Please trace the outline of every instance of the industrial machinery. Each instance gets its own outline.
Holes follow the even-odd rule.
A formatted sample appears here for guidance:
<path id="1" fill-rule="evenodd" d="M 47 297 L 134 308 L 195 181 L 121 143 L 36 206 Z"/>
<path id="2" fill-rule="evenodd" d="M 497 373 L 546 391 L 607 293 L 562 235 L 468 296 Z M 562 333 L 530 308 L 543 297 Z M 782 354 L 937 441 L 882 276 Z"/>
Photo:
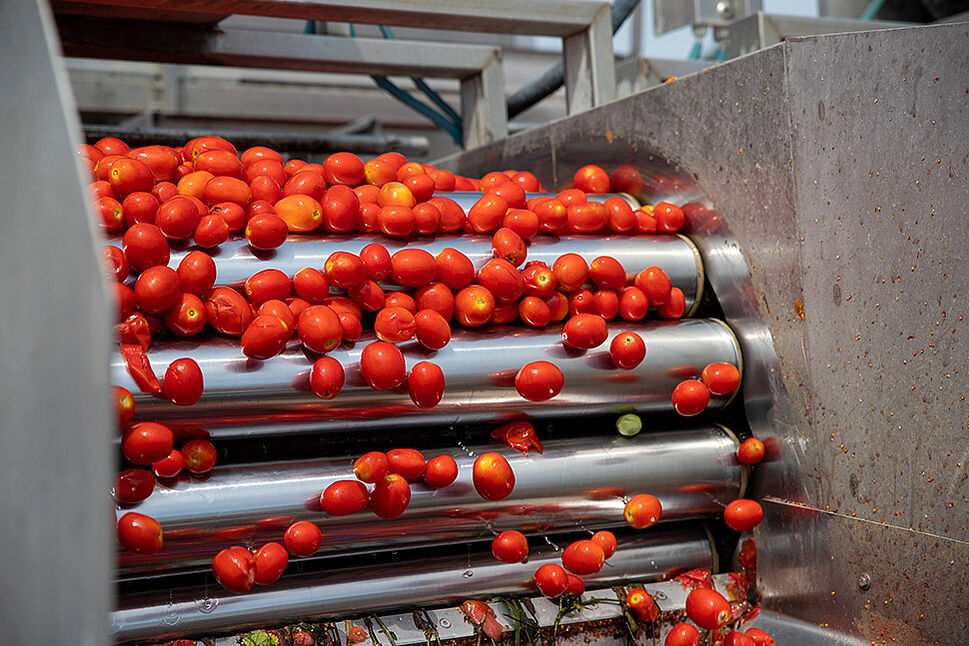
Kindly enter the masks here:
<path id="1" fill-rule="evenodd" d="M 0 253 L 8 311 L 0 315 L 1 527 L 0 617 L 19 643 L 158 643 L 184 636 L 230 644 L 249 631 L 297 625 L 311 628 L 317 643 L 347 643 L 350 618 L 364 624 L 373 646 L 482 639 L 457 607 L 466 598 L 490 599 L 509 640 L 661 644 L 688 591 L 674 576 L 693 569 L 713 571 L 716 588 L 727 593 L 743 560 L 739 538 L 717 519 L 727 501 L 744 496 L 762 501 L 766 517 L 756 530 L 756 578 L 748 599 L 759 603 L 758 624 L 780 644 L 963 644 L 969 623 L 963 580 L 969 569 L 969 485 L 965 318 L 969 135 L 969 25 L 957 24 L 791 39 L 768 49 L 438 162 L 439 166 L 470 177 L 505 168 L 529 169 L 550 189 L 565 188 L 580 165 L 632 166 L 642 181 L 629 200 L 683 204 L 686 236 L 578 238 L 535 244 L 528 257 L 576 252 L 589 260 L 608 251 L 630 272 L 660 264 L 684 293 L 688 314 L 682 321 L 646 321 L 627 326 L 644 337 L 650 354 L 629 380 L 614 380 L 593 355 L 564 355 L 555 329 L 496 334 L 486 329 L 462 331 L 436 356 L 448 375 L 448 391 L 438 407 L 420 411 L 398 392 L 374 392 L 351 378 L 339 399 L 321 403 L 304 386 L 311 360 L 297 347 L 255 366 L 230 344 L 169 341 L 149 349 L 156 372 L 189 351 L 205 365 L 206 391 L 198 405 L 182 408 L 138 394 L 138 414 L 217 441 L 221 463 L 204 479 L 182 478 L 135 506 L 163 522 L 168 548 L 152 556 L 116 555 L 107 492 L 117 457 L 107 400 L 109 384 L 132 385 L 109 340 L 109 316 L 93 230 L 80 214 L 88 199 L 73 157 L 80 134 L 50 12 L 43 3 L 2 3 L 0 41 L 21 55 L 0 57 L 0 108 L 10 124 L 0 129 L 4 225 Z M 451 489 L 416 488 L 407 513 L 380 523 L 371 516 L 320 517 L 320 489 L 348 473 L 354 455 L 398 442 L 456 458 L 460 475 Z M 231 544 L 260 544 L 293 521 L 318 520 L 328 538 L 319 556 L 291 563 L 278 585 L 235 596 L 216 585 L 208 566 L 214 551 Z M 621 548 L 600 573 L 587 579 L 586 605 L 564 610 L 536 595 L 529 576 L 569 541 L 605 527 L 617 531 Z M 545 446 L 542 456 L 507 453 L 517 477 L 515 497 L 497 503 L 474 497 L 468 465 L 490 446 L 488 433 L 507 411 L 528 414 L 540 428 Z M 305 238 L 268 257 L 230 241 L 216 258 L 218 284 L 235 285 L 269 262 L 288 274 L 326 258 L 332 249 L 358 250 L 367 239 Z M 672 414 L 669 394 L 683 368 L 713 361 L 742 364 L 744 385 L 736 398 L 714 398 L 705 414 L 685 421 Z M 550 402 L 523 405 L 501 375 L 512 365 L 553 355 L 566 375 L 566 388 Z M 629 631 L 612 586 L 642 582 L 664 618 L 646 631 Z M 663 500 L 664 521 L 644 532 L 623 528 L 623 498 L 643 489 Z M 498 564 L 489 553 L 494 532 L 525 527 L 534 545 L 528 564 Z M 431 251 L 457 244 L 477 266 L 490 256 L 489 240 L 472 237 L 415 242 Z M 766 442 L 767 458 L 752 473 L 735 461 L 736 440 L 751 434 Z M 615 435 L 615 417 L 628 410 L 641 413 L 646 427 L 635 439 Z M 346 366 L 358 361 L 360 342 L 334 352 Z M 425 354 L 415 345 L 403 347 L 408 366 Z"/>

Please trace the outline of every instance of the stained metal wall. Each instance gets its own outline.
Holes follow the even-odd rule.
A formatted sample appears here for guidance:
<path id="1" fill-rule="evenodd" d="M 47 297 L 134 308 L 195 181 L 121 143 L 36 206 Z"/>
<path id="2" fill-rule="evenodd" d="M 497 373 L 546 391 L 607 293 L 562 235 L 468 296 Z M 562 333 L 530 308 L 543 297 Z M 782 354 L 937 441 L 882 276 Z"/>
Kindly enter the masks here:
<path id="1" fill-rule="evenodd" d="M 969 228 L 969 24 L 799 38 L 645 92 L 446 160 L 446 167 L 470 174 L 501 168 L 531 168 L 549 185 L 564 186 L 582 164 L 632 165 L 645 176 L 648 196 L 690 203 L 690 233 L 701 249 L 710 283 L 740 339 L 745 355 L 745 403 L 752 428 L 768 445 L 768 460 L 758 472 L 754 491 L 765 501 L 766 519 L 759 530 L 759 583 L 767 607 L 831 631 L 878 643 L 963 644 L 969 624 L 969 602 L 962 591 L 969 566 L 969 404 L 966 399 L 969 346 L 967 323 Z"/>

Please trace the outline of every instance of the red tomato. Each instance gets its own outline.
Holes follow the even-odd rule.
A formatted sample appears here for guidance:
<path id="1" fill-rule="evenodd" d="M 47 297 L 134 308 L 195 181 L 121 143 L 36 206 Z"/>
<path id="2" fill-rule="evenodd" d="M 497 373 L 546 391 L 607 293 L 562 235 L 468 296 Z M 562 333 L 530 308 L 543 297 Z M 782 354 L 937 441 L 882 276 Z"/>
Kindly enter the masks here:
<path id="1" fill-rule="evenodd" d="M 288 563 L 289 554 L 284 546 L 277 542 L 269 542 L 258 549 L 254 556 L 254 583 L 261 585 L 268 585 L 274 583 L 281 575 Z"/>
<path id="2" fill-rule="evenodd" d="M 359 218 L 360 203 L 354 191 L 346 186 L 339 184 L 328 189 L 323 197 L 321 204 L 323 210 L 324 226 L 327 231 L 334 233 L 348 233 L 354 230 Z"/>
<path id="3" fill-rule="evenodd" d="M 669 319 L 681 319 L 685 312 L 685 298 L 683 293 L 679 288 L 673 287 L 668 301 L 662 305 L 658 306 L 657 311 L 662 318 Z"/>
<path id="4" fill-rule="evenodd" d="M 156 477 L 166 479 L 175 478 L 180 474 L 184 467 L 184 461 L 181 452 L 173 449 L 166 457 L 152 464 L 152 470 Z"/>
<path id="5" fill-rule="evenodd" d="M 127 423 L 133 417 L 135 409 L 135 405 L 133 397 L 129 390 L 120 386 L 112 386 L 112 400 L 115 405 L 116 418 L 119 426 Z"/>
<path id="6" fill-rule="evenodd" d="M 536 215 L 539 221 L 539 229 L 542 234 L 556 235 L 565 227 L 568 217 L 568 209 L 562 202 L 557 199 L 546 199 L 540 202 L 532 209 Z"/>
<path id="7" fill-rule="evenodd" d="M 398 347 L 390 343 L 377 341 L 369 344 L 362 351 L 360 361 L 360 369 L 365 381 L 375 390 L 382 391 L 395 389 L 404 383 L 406 377 L 404 357 Z"/>
<path id="8" fill-rule="evenodd" d="M 613 192 L 623 192 L 638 195 L 642 190 L 644 186 L 644 181 L 640 172 L 631 166 L 620 166 L 615 169 L 610 176 L 610 190 Z"/>
<path id="9" fill-rule="evenodd" d="M 285 348 L 287 341 L 291 338 L 293 329 L 276 315 L 257 315 L 246 328 L 241 337 L 241 349 L 244 355 L 251 359 L 260 360 L 266 360 L 281 353 Z"/>
<path id="10" fill-rule="evenodd" d="M 724 521 L 730 528 L 736 531 L 741 532 L 747 531 L 757 526 L 763 518 L 763 510 L 760 504 L 753 500 L 747 499 L 736 499 L 727 505 L 724 511 Z"/>
<path id="11" fill-rule="evenodd" d="M 363 510 L 367 507 L 369 499 L 369 492 L 362 482 L 355 480 L 338 480 L 326 487 L 320 496 L 320 505 L 325 513 L 335 516 L 342 516 L 357 513 Z"/>
<path id="12" fill-rule="evenodd" d="M 610 347 L 610 355 L 614 365 L 618 368 L 625 370 L 631 370 L 637 367 L 643 360 L 646 354 L 646 347 L 644 342 L 638 334 L 631 332 L 625 332 L 617 335 L 613 338 Z"/>
<path id="13" fill-rule="evenodd" d="M 492 237 L 492 251 L 495 258 L 499 258 L 505 260 L 516 268 L 524 262 L 527 254 L 527 250 L 524 242 L 518 234 L 509 228 L 503 227 L 497 230 Z"/>
<path id="14" fill-rule="evenodd" d="M 586 194 L 580 189 L 575 188 L 562 191 L 556 195 L 555 199 L 559 200 L 567 209 L 579 204 L 587 203 L 588 201 Z"/>
<path id="15" fill-rule="evenodd" d="M 434 203 L 428 202 L 423 202 L 418 204 L 411 210 L 414 217 L 414 227 L 417 234 L 424 236 L 430 236 L 437 232 L 440 222 L 440 210 Z"/>
<path id="16" fill-rule="evenodd" d="M 609 559 L 616 551 L 618 546 L 616 536 L 611 532 L 606 530 L 602 530 L 597 532 L 591 537 L 591 541 L 597 544 L 603 551 L 605 559 Z"/>
<path id="17" fill-rule="evenodd" d="M 273 299 L 281 300 L 287 298 L 290 294 L 292 283 L 287 275 L 276 269 L 265 269 L 254 274 L 246 280 L 244 288 L 246 297 L 255 307 L 266 301 Z"/>
<path id="18" fill-rule="evenodd" d="M 470 284 L 475 276 L 475 270 L 471 261 L 461 252 L 452 248 L 444 248 L 435 259 L 437 279 L 442 282 L 449 288 L 454 291 L 460 290 Z"/>
<path id="19" fill-rule="evenodd" d="M 490 322 L 493 325 L 503 325 L 512 323 L 518 318 L 518 308 L 515 302 L 510 303 L 497 303 Z"/>
<path id="20" fill-rule="evenodd" d="M 178 196 L 158 206 L 155 216 L 154 223 L 169 240 L 176 241 L 185 240 L 192 236 L 200 220 L 198 208 L 194 202 L 184 196 Z"/>
<path id="21" fill-rule="evenodd" d="M 655 205 L 651 214 L 657 223 L 658 231 L 662 233 L 676 233 L 683 227 L 685 220 L 685 214 L 678 206 L 665 202 L 660 202 Z"/>
<path id="22" fill-rule="evenodd" d="M 123 435 L 121 445 L 122 452 L 127 460 L 138 465 L 149 465 L 167 456 L 172 449 L 174 439 L 171 431 L 164 425 L 153 422 L 142 422 L 126 430 Z"/>
<path id="23" fill-rule="evenodd" d="M 353 468 L 354 474 L 361 482 L 374 483 L 385 475 L 390 472 L 390 461 L 386 453 L 375 451 L 371 451 L 361 456 L 355 460 Z"/>
<path id="24" fill-rule="evenodd" d="M 116 334 L 122 346 L 129 345 L 136 345 L 140 351 L 146 350 L 150 347 L 151 339 L 151 331 L 150 326 L 145 315 L 140 312 L 135 312 L 130 315 L 122 322 L 116 325 Z M 147 354 L 143 360 L 147 361 Z M 129 363 L 129 370 L 133 367 Z M 161 392 L 160 387 L 157 392 Z"/>
<path id="25" fill-rule="evenodd" d="M 757 646 L 776 646 L 774 639 L 766 632 L 758 628 L 750 628 L 745 633 L 753 642 Z"/>
<path id="26" fill-rule="evenodd" d="M 417 339 L 420 344 L 431 350 L 438 350 L 447 345 L 451 337 L 451 330 L 446 320 L 438 312 L 428 309 L 419 311 L 414 317 Z"/>
<path id="27" fill-rule="evenodd" d="M 709 390 L 702 382 L 691 379 L 680 383 L 674 388 L 671 399 L 673 406 L 677 413 L 684 416 L 692 416 L 698 414 L 704 410 L 709 402 L 710 396 Z"/>
<path id="28" fill-rule="evenodd" d="M 377 481 L 370 497 L 370 509 L 379 517 L 386 520 L 394 519 L 399 516 L 406 510 L 411 498 L 411 491 L 409 485 L 402 475 L 389 472 Z"/>
<path id="29" fill-rule="evenodd" d="M 521 274 L 524 285 L 524 290 L 523 294 L 526 296 L 533 296 L 544 299 L 554 292 L 557 285 L 557 281 L 551 269 L 546 263 L 539 261 L 532 261 L 526 264 Z"/>
<path id="30" fill-rule="evenodd" d="M 588 276 L 599 288 L 617 291 L 623 288 L 626 284 L 626 274 L 625 270 L 621 264 L 613 258 L 605 256 L 601 256 L 593 260 L 589 267 Z"/>
<path id="31" fill-rule="evenodd" d="M 95 201 L 102 197 L 110 197 L 113 199 L 117 200 L 119 196 L 117 194 L 107 181 L 94 181 L 89 184 L 89 193 L 92 200 Z"/>
<path id="32" fill-rule="evenodd" d="M 112 301 L 114 304 L 117 315 L 116 322 L 121 323 L 134 313 L 135 307 L 135 300 L 133 291 L 128 287 L 121 283 L 117 282 L 111 282 Z"/>
<path id="33" fill-rule="evenodd" d="M 729 632 L 725 637 L 723 642 L 724 646 L 756 646 L 756 643 L 750 637 L 743 633 L 734 630 Z"/>
<path id="34" fill-rule="evenodd" d="M 427 172 L 434 182 L 435 190 L 442 191 L 451 191 L 455 190 L 455 176 L 449 171 L 430 168 Z"/>
<path id="35" fill-rule="evenodd" d="M 268 175 L 257 175 L 248 180 L 253 201 L 248 204 L 250 209 L 254 203 L 260 202 L 260 209 L 267 205 L 272 208 L 272 206 L 280 201 L 284 195 L 279 183 L 276 179 Z M 220 204 L 233 204 L 236 206 L 241 206 L 231 202 L 224 202 Z M 272 212 L 275 213 L 274 207 Z M 316 175 L 311 173 L 307 174 Z"/>
<path id="36" fill-rule="evenodd" d="M 431 362 L 422 361 L 412 367 L 407 380 L 409 393 L 412 400 L 419 408 L 431 408 L 437 405 L 443 397 L 445 389 L 445 380 L 443 372 L 439 366 Z"/>
<path id="37" fill-rule="evenodd" d="M 609 192 L 610 186 L 610 180 L 609 176 L 604 169 L 596 165 L 586 165 L 579 169 L 575 174 L 573 181 L 573 186 L 587 193 L 594 193 L 599 194 Z"/>
<path id="38" fill-rule="evenodd" d="M 507 202 L 498 195 L 486 194 L 475 203 L 469 210 L 467 216 L 467 222 L 473 231 L 480 234 L 490 234 L 499 228 L 509 207 Z"/>
<path id="39" fill-rule="evenodd" d="M 730 617 L 730 605 L 721 594 L 710 588 L 696 588 L 689 593 L 685 606 L 689 618 L 699 627 L 709 630 L 714 630 L 724 625 Z"/>
<path id="40" fill-rule="evenodd" d="M 391 273 L 392 279 L 399 284 L 410 287 L 421 287 L 434 281 L 437 273 L 437 267 L 435 259 L 432 255 L 421 249 L 404 249 L 393 254 L 391 261 L 392 268 Z"/>
<path id="41" fill-rule="evenodd" d="M 559 368 L 547 361 L 538 361 L 527 364 L 517 372 L 515 379 L 515 387 L 519 394 L 524 398 L 530 401 L 539 402 L 548 400 L 559 394 L 564 386 L 564 376 Z"/>
<path id="42" fill-rule="evenodd" d="M 329 286 L 327 281 L 321 272 L 313 268 L 307 267 L 297 272 L 293 279 L 293 286 L 297 295 L 311 303 L 320 303 L 324 299 L 329 296 Z"/>
<path id="43" fill-rule="evenodd" d="M 422 172 L 419 174 L 415 174 L 408 177 L 403 180 L 404 186 L 408 188 L 417 202 L 423 202 L 429 199 L 433 194 L 435 189 L 434 180 Z"/>
<path id="44" fill-rule="evenodd" d="M 595 309 L 595 313 L 607 321 L 613 320 L 619 312 L 619 298 L 616 292 L 611 290 L 602 289 L 595 292 L 593 296 L 593 304 Z"/>
<path id="45" fill-rule="evenodd" d="M 284 170 L 288 177 L 294 175 L 308 165 L 305 161 L 297 159 L 289 159 L 284 166 Z"/>
<path id="46" fill-rule="evenodd" d="M 265 213 L 253 216 L 247 222 L 244 233 L 248 243 L 252 248 L 260 250 L 269 250 L 277 248 L 285 242 L 289 231 L 287 224 L 283 219 L 274 214 Z"/>
<path id="47" fill-rule="evenodd" d="M 367 272 L 365 266 L 358 256 L 347 252 L 338 251 L 331 254 L 324 264 L 324 275 L 330 285 L 346 289 L 351 288 L 367 280 Z"/>
<path id="48" fill-rule="evenodd" d="M 320 354 L 325 354 L 338 346 L 343 339 L 342 326 L 339 318 L 332 308 L 325 305 L 312 305 L 304 310 L 298 318 L 297 329 L 300 339 L 305 347 L 311 351 Z"/>
<path id="49" fill-rule="evenodd" d="M 498 303 L 514 303 L 524 293 L 524 280 L 513 264 L 501 258 L 493 258 L 484 265 L 478 273 L 478 280 L 480 284 L 491 292 Z"/>
<path id="50" fill-rule="evenodd" d="M 655 218 L 644 209 L 638 209 L 634 211 L 634 216 L 636 221 L 635 228 L 635 233 L 642 234 L 652 234 L 657 232 L 658 226 Z"/>
<path id="51" fill-rule="evenodd" d="M 604 551 L 596 542 L 586 539 L 573 542 L 563 550 L 561 558 L 564 567 L 575 575 L 585 575 L 598 573 L 605 561 Z"/>
<path id="52" fill-rule="evenodd" d="M 159 265 L 164 266 L 168 264 L 170 257 L 170 251 L 167 239 L 155 225 L 143 223 L 131 226 L 125 233 L 122 239 L 122 246 L 131 267 L 136 271 L 140 272 L 149 267 Z"/>
<path id="53" fill-rule="evenodd" d="M 126 155 L 130 150 L 129 146 L 120 139 L 112 137 L 105 137 L 96 142 L 93 147 L 105 155 Z"/>
<path id="54" fill-rule="evenodd" d="M 120 159 L 112 163 L 107 178 L 112 187 L 119 195 L 124 196 L 134 192 L 150 192 L 154 186 L 155 178 L 150 168 L 145 164 L 135 159 Z"/>
<path id="55" fill-rule="evenodd" d="M 137 223 L 155 223 L 156 215 L 158 209 L 161 202 L 153 193 L 141 192 L 134 192 L 125 197 L 121 205 L 124 218 L 125 226 L 130 226 Z"/>
<path id="56" fill-rule="evenodd" d="M 386 248 L 381 245 L 375 243 L 371 243 L 364 247 L 361 251 L 359 256 L 365 267 L 367 277 L 374 281 L 382 281 L 389 277 L 392 269 L 391 257 Z"/>
<path id="57" fill-rule="evenodd" d="M 567 210 L 567 216 L 565 228 L 568 233 L 591 234 L 602 230 L 608 225 L 609 217 L 609 211 L 605 206 L 597 202 L 585 202 L 571 205 Z"/>
<path id="58" fill-rule="evenodd" d="M 458 474 L 458 469 L 456 461 L 450 455 L 439 455 L 427 461 L 424 475 L 423 476 L 425 483 L 434 488 L 442 488 L 447 486 L 454 482 Z"/>
<path id="59" fill-rule="evenodd" d="M 737 449 L 737 457 L 740 462 L 744 464 L 756 464 L 763 460 L 765 452 L 765 444 L 760 440 L 751 437 L 743 441 Z"/>
<path id="60" fill-rule="evenodd" d="M 270 299 L 259 306 L 256 312 L 256 317 L 265 315 L 277 317 L 288 328 L 290 337 L 295 329 L 296 318 L 291 309 L 283 300 L 275 299 Z"/>
<path id="61" fill-rule="evenodd" d="M 738 369 L 734 365 L 724 362 L 715 362 L 706 366 L 701 373 L 701 380 L 708 388 L 712 394 L 722 396 L 731 394 L 739 385 L 740 381 L 740 374 Z"/>
<path id="62" fill-rule="evenodd" d="M 117 502 L 125 504 L 133 504 L 148 498 L 154 489 L 155 479 L 151 472 L 143 469 L 127 469 L 120 472 L 116 477 L 112 493 Z"/>
<path id="63" fill-rule="evenodd" d="M 243 177 L 244 173 L 243 165 L 236 155 L 224 150 L 208 150 L 199 154 L 194 161 L 194 169 L 197 171 L 207 171 L 216 176 L 229 176 L 237 178 Z"/>
<path id="64" fill-rule="evenodd" d="M 547 598 L 556 598 L 565 592 L 569 586 L 568 573 L 561 566 L 554 564 L 545 564 L 536 570 L 534 577 L 534 581 L 539 591 Z"/>
<path id="65" fill-rule="evenodd" d="M 281 188 L 288 180 L 288 176 L 282 164 L 274 160 L 267 160 L 256 161 L 249 165 L 246 170 L 246 175 L 245 179 L 250 183 L 255 184 L 257 179 L 264 178 L 273 180 L 277 197 L 271 202 L 275 203 L 281 196 Z M 268 188 L 265 184 L 262 188 Z M 267 199 L 265 196 L 260 199 Z M 260 185 L 265 182 L 259 182 Z"/>
<path id="66" fill-rule="evenodd" d="M 333 295 L 326 298 L 322 304 L 328 306 L 339 314 L 345 312 L 359 319 L 362 317 L 362 311 L 358 305 L 351 299 L 344 296 Z M 387 304 L 388 307 L 392 305 Z"/>
<path id="67" fill-rule="evenodd" d="M 524 560 L 528 555 L 529 550 L 526 537 L 520 532 L 515 530 L 507 530 L 500 533 L 493 539 L 492 546 L 492 552 L 494 557 L 498 560 L 507 563 L 518 563 Z"/>
<path id="68" fill-rule="evenodd" d="M 184 293 L 192 294 L 200 298 L 207 296 L 213 287 L 216 276 L 216 266 L 211 257 L 206 252 L 196 250 L 188 253 L 180 262 L 176 271 L 180 287 Z"/>
<path id="69" fill-rule="evenodd" d="M 377 337 L 382 341 L 393 343 L 401 343 L 413 337 L 416 331 L 416 322 L 413 314 L 401 307 L 385 307 L 378 312 L 374 323 L 374 329 Z"/>
<path id="70" fill-rule="evenodd" d="M 576 314 L 569 319 L 563 328 L 562 333 L 563 345 L 578 349 L 589 349 L 597 347 L 606 341 L 608 337 L 608 326 L 604 319 L 596 314 Z"/>
<path id="71" fill-rule="evenodd" d="M 289 526 L 284 534 L 284 543 L 286 547 L 294 556 L 305 557 L 311 556 L 319 550 L 322 542 L 322 533 L 317 525 L 308 521 L 298 521 Z"/>
<path id="72" fill-rule="evenodd" d="M 568 297 L 569 313 L 572 316 L 583 314 L 599 315 L 596 306 L 594 293 L 586 289 L 582 289 L 575 292 L 570 293 Z"/>
<path id="73" fill-rule="evenodd" d="M 625 199 L 618 197 L 612 197 L 607 199 L 604 204 L 609 214 L 608 227 L 611 232 L 618 233 L 627 233 L 633 230 L 636 224 L 636 219 L 632 208 Z"/>
<path id="74" fill-rule="evenodd" d="M 481 327 L 490 321 L 495 311 L 495 297 L 486 287 L 479 285 L 472 285 L 460 290 L 455 296 L 455 317 L 458 322 L 467 327 Z"/>
<path id="75" fill-rule="evenodd" d="M 338 184 L 352 187 L 361 184 L 364 180 L 364 163 L 360 158 L 350 152 L 338 152 L 327 157 L 323 163 L 323 176 L 329 184 Z"/>
<path id="76" fill-rule="evenodd" d="M 181 293 L 172 308 L 167 309 L 162 316 L 165 327 L 170 331 L 180 336 L 187 337 L 193 336 L 202 330 L 207 320 L 206 311 L 202 300 L 196 295 L 189 293 Z"/>
<path id="77" fill-rule="evenodd" d="M 209 292 L 204 301 L 208 323 L 215 329 L 223 334 L 230 336 L 240 336 L 249 325 L 254 317 L 251 307 L 244 297 L 232 288 L 219 286 Z"/>
<path id="78" fill-rule="evenodd" d="M 128 153 L 129 157 L 139 160 L 151 169 L 156 182 L 170 182 L 176 179 L 176 172 L 180 162 L 175 150 L 167 146 L 152 145 L 131 149 Z"/>
<path id="79" fill-rule="evenodd" d="M 114 232 L 121 228 L 124 220 L 122 204 L 110 197 L 100 197 L 94 204 L 94 209 L 98 216 L 98 221 L 102 229 L 108 232 Z"/>
<path id="80" fill-rule="evenodd" d="M 698 629 L 691 624 L 685 623 L 681 623 L 673 626 L 665 641 L 665 646 L 698 646 L 700 635 Z"/>
<path id="81" fill-rule="evenodd" d="M 125 253 L 121 248 L 110 245 L 106 245 L 102 247 L 102 255 L 109 280 L 119 282 L 123 281 L 128 275 L 130 270 L 128 261 Z"/>
<path id="82" fill-rule="evenodd" d="M 515 484 L 515 478 L 513 470 L 505 458 L 497 452 L 488 452 L 477 457 L 473 466 L 473 483 L 476 491 L 484 500 L 497 501 L 507 498 L 513 491 Z"/>
<path id="83" fill-rule="evenodd" d="M 533 296 L 527 296 L 518 303 L 518 315 L 528 326 L 540 328 L 547 326 L 551 320 L 551 311 L 548 305 L 540 298 Z"/>
<path id="84" fill-rule="evenodd" d="M 426 469 L 426 462 L 422 453 L 415 449 L 403 448 L 389 450 L 386 455 L 389 467 L 389 472 L 398 474 L 409 480 L 414 480 L 421 477 L 424 473 Z"/>
<path id="85" fill-rule="evenodd" d="M 569 253 L 561 256 L 555 260 L 552 267 L 552 271 L 557 283 L 557 290 L 567 293 L 575 291 L 581 288 L 585 283 L 588 278 L 588 265 L 582 257 L 577 254 Z"/>
<path id="86" fill-rule="evenodd" d="M 184 467 L 185 469 L 194 474 L 199 475 L 207 473 L 214 467 L 217 459 L 217 452 L 213 444 L 209 440 L 198 438 L 189 441 L 183 445 L 181 451 Z"/>
<path id="87" fill-rule="evenodd" d="M 466 222 L 466 216 L 464 210 L 453 200 L 449 198 L 441 196 L 435 196 L 428 200 L 437 207 L 440 213 L 440 218 L 438 226 L 438 232 L 443 233 L 456 233 L 462 231 Z"/>
<path id="88" fill-rule="evenodd" d="M 664 304 L 669 299 L 672 286 L 669 277 L 660 267 L 652 266 L 645 269 L 635 276 L 635 286 L 641 290 L 645 294 L 652 305 L 657 306 Z"/>
<path id="89" fill-rule="evenodd" d="M 537 215 L 531 211 L 523 209 L 511 209 L 505 216 L 502 221 L 502 228 L 506 228 L 514 232 L 522 239 L 527 239 L 537 235 L 539 228 L 539 219 Z"/>
<path id="90" fill-rule="evenodd" d="M 419 310 L 429 309 L 434 311 L 441 315 L 446 321 L 452 319 L 454 308 L 454 296 L 449 288 L 444 284 L 440 282 L 436 282 L 419 288 L 415 294 L 416 300 L 416 304 Z"/>
<path id="91" fill-rule="evenodd" d="M 626 606 L 635 612 L 639 619 L 646 622 L 654 622 L 658 615 L 658 609 L 652 596 L 642 588 L 637 587 L 629 590 L 626 597 Z"/>
<path id="92" fill-rule="evenodd" d="M 644 293 L 637 287 L 624 287 L 619 294 L 619 314 L 624 320 L 631 321 L 639 321 L 643 319 L 648 311 L 649 303 L 648 299 Z"/>
<path id="93" fill-rule="evenodd" d="M 229 228 L 224 218 L 218 214 L 210 214 L 201 218 L 192 235 L 194 243 L 198 246 L 204 248 L 212 248 L 217 247 L 228 240 L 229 234 Z"/>
<path id="94" fill-rule="evenodd" d="M 541 186 L 535 175 L 526 171 L 514 173 L 511 179 L 515 183 L 522 187 L 525 191 L 534 192 L 541 190 Z"/>
<path id="95" fill-rule="evenodd" d="M 200 367 L 194 359 L 186 357 L 171 362 L 167 368 L 163 383 L 164 394 L 169 401 L 176 405 L 187 406 L 194 404 L 200 399 L 203 392 L 203 377 Z"/>
<path id="96" fill-rule="evenodd" d="M 321 357 L 315 361 L 310 374 L 310 388 L 318 397 L 328 400 L 339 394 L 345 382 L 345 374 L 342 365 L 335 359 L 331 357 Z"/>
<path id="97" fill-rule="evenodd" d="M 238 150 L 229 142 L 222 137 L 214 136 L 205 136 L 200 138 L 192 139 L 184 145 L 183 157 L 187 162 L 191 162 L 195 159 L 202 153 L 208 150 L 224 150 L 238 156 Z"/>
<path id="98" fill-rule="evenodd" d="M 568 586 L 563 594 L 573 594 L 579 596 L 585 593 L 585 584 L 580 578 L 572 574 L 568 574 Z"/>
<path id="99" fill-rule="evenodd" d="M 306 170 L 303 170 L 296 173 L 286 181 L 282 188 L 281 192 L 283 197 L 298 195 L 306 196 L 316 201 L 320 201 L 327 189 L 326 183 L 322 176 L 315 172 Z"/>
<path id="100" fill-rule="evenodd" d="M 626 522 L 632 527 L 638 529 L 642 529 L 653 525 L 660 519 L 662 512 L 662 507 L 660 501 L 654 496 L 647 494 L 638 494 L 629 500 L 625 505 L 623 515 Z"/>
<path id="101" fill-rule="evenodd" d="M 163 535 L 160 524 L 152 517 L 134 512 L 128 512 L 121 517 L 117 524 L 117 532 L 118 538 L 124 548 L 130 551 L 146 555 L 154 554 L 162 547 Z"/>
<path id="102" fill-rule="evenodd" d="M 270 148 L 261 146 L 254 146 L 244 151 L 240 156 L 240 160 L 244 166 L 249 166 L 259 161 L 266 160 L 274 160 L 282 165 L 282 156 L 276 151 Z"/>

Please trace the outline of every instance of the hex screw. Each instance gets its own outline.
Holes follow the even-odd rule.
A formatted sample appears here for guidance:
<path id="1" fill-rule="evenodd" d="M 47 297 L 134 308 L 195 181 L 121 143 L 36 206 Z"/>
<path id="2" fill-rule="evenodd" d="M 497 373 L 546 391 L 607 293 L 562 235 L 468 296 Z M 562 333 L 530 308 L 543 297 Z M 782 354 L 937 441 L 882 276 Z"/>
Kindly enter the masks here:
<path id="1" fill-rule="evenodd" d="M 871 585 L 871 579 L 868 573 L 862 573 L 857 580 L 857 585 L 860 589 L 864 590 L 868 590 Z"/>

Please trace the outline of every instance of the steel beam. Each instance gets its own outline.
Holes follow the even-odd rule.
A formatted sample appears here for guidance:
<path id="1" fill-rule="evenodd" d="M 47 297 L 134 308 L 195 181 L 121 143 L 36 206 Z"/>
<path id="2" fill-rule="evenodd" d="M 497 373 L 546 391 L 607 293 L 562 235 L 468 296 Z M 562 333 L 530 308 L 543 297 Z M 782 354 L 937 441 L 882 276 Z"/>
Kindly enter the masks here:
<path id="1" fill-rule="evenodd" d="M 576 114 L 615 99 L 616 84 L 615 75 L 615 63 L 612 47 L 612 29 L 609 5 L 603 5 L 586 29 L 563 39 L 563 48 L 567 114 Z"/>

